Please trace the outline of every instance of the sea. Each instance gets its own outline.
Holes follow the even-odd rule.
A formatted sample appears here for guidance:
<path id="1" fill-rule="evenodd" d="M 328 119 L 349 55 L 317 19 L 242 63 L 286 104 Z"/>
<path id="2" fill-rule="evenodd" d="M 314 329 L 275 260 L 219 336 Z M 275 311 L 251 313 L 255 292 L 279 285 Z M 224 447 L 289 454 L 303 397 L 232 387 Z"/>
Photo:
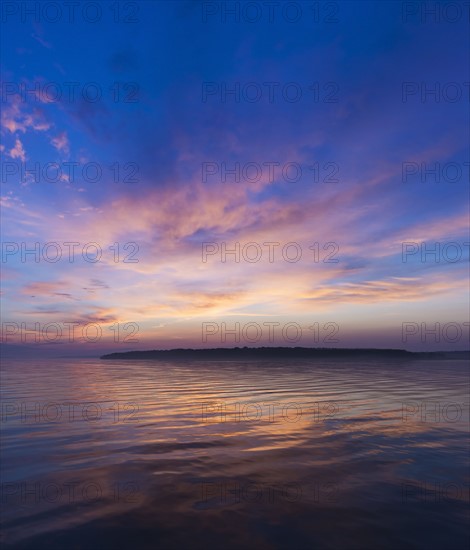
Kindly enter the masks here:
<path id="1" fill-rule="evenodd" d="M 433 550 L 467 550 L 470 539 L 469 488 L 469 364 L 462 360 L 333 359 L 230 361 L 172 361 L 76 359 L 8 359 L 1 370 L 1 520 L 3 548 L 45 549 L 223 549 Z"/>

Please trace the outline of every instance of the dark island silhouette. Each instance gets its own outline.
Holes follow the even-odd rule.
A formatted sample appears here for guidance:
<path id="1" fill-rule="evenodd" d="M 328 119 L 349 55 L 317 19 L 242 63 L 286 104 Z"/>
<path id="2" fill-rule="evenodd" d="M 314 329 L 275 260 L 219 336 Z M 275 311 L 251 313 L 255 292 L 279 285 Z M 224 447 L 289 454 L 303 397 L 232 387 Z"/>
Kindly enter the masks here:
<path id="1" fill-rule="evenodd" d="M 295 347 L 260 347 L 254 348 L 244 347 L 226 348 L 192 349 L 180 348 L 176 349 L 117 352 L 103 355 L 99 359 L 148 360 L 228 360 L 293 359 L 332 358 L 345 359 L 381 358 L 385 359 L 466 359 L 470 358 L 470 351 L 463 351 L 447 352 L 443 351 L 431 352 L 413 352 L 401 349 L 357 348 L 317 348 Z"/>

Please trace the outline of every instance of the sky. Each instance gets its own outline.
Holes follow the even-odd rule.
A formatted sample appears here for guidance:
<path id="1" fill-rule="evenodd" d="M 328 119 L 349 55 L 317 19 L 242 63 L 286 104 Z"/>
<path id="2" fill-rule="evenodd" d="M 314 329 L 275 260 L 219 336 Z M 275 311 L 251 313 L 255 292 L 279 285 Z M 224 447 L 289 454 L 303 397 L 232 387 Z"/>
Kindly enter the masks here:
<path id="1" fill-rule="evenodd" d="M 463 2 L 193 2 L 161 2 L 2 2 L 1 60 L 2 341 L 4 352 L 65 355 L 90 355 L 125 350 L 276 345 L 328 347 L 387 347 L 429 351 L 469 349 L 469 6 Z"/>

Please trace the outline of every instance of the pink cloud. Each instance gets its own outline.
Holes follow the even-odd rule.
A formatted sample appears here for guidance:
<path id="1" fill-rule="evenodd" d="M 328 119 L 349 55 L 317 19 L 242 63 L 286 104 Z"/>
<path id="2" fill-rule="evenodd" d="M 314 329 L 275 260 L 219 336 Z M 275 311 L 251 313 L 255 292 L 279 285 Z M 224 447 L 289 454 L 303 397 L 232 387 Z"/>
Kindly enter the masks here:
<path id="1" fill-rule="evenodd" d="M 21 141 L 17 138 L 16 138 L 15 142 L 15 146 L 8 152 L 9 156 L 14 159 L 18 158 L 23 162 L 27 161 L 26 160 L 26 154 Z"/>
<path id="2" fill-rule="evenodd" d="M 0 119 L 2 128 L 9 130 L 9 132 L 14 133 L 18 131 L 25 133 L 29 128 L 37 131 L 46 131 L 53 125 L 46 120 L 44 113 L 41 109 L 35 108 L 30 112 L 27 112 L 27 107 L 22 101 L 20 94 L 15 94 L 6 105 L 2 106 Z"/>
<path id="3" fill-rule="evenodd" d="M 65 131 L 63 131 L 53 138 L 52 137 L 51 143 L 58 151 L 63 152 L 66 154 L 70 153 L 69 152 L 69 141 L 67 135 Z"/>

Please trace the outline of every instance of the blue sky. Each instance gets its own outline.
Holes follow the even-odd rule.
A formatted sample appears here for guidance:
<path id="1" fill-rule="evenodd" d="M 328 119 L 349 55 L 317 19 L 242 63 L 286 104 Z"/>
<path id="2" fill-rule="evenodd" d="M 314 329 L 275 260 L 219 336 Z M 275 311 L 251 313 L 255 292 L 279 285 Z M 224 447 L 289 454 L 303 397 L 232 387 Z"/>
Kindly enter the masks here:
<path id="1" fill-rule="evenodd" d="M 270 13 L 264 2 L 148 2 L 95 3 L 101 9 L 96 14 L 81 1 L 71 22 L 63 3 L 60 12 L 24 12 L 29 2 L 3 3 L 1 44 L 2 100 L 1 156 L 2 164 L 3 320 L 19 327 L 74 322 L 99 324 L 104 336 L 92 345 L 85 340 L 45 342 L 43 334 L 21 342 L 21 328 L 6 343 L 58 348 L 63 353 L 131 348 L 231 345 L 230 338 L 201 341 L 201 324 L 267 322 L 296 323 L 305 329 L 299 345 L 317 345 L 306 326 L 335 322 L 340 328 L 338 346 L 405 347 L 409 349 L 468 349 L 468 205 L 469 193 L 468 118 L 469 113 L 468 6 L 454 13 L 440 1 L 435 15 L 426 12 L 427 2 L 292 2 L 279 2 Z M 457 323 L 464 331 L 459 340 L 414 337 L 402 342 L 404 323 Z M 116 324 L 136 323 L 140 342 L 112 341 Z M 287 261 L 280 251 L 292 241 L 300 247 L 303 256 L 296 262 Z M 264 252 L 259 262 L 250 262 L 243 254 L 245 244 L 255 242 Z M 58 261 L 44 259 L 44 245 L 58 242 L 62 256 Z M 103 253 L 96 262 L 82 255 L 87 243 L 96 243 Z M 239 242 L 241 257 L 221 256 L 222 243 L 233 249 Z M 218 251 L 202 261 L 203 243 L 213 243 Z M 432 247 L 439 243 L 439 255 L 420 256 L 424 246 Z M 40 257 L 20 253 L 38 242 Z M 279 243 L 272 263 L 265 242 Z M 415 249 L 403 259 L 404 242 L 418 243 Z M 323 261 L 332 248 L 335 242 L 337 263 Z M 78 242 L 69 260 L 65 243 Z M 239 16 L 226 12 L 238 4 Z M 29 171 L 40 167 L 37 179 Z"/>

